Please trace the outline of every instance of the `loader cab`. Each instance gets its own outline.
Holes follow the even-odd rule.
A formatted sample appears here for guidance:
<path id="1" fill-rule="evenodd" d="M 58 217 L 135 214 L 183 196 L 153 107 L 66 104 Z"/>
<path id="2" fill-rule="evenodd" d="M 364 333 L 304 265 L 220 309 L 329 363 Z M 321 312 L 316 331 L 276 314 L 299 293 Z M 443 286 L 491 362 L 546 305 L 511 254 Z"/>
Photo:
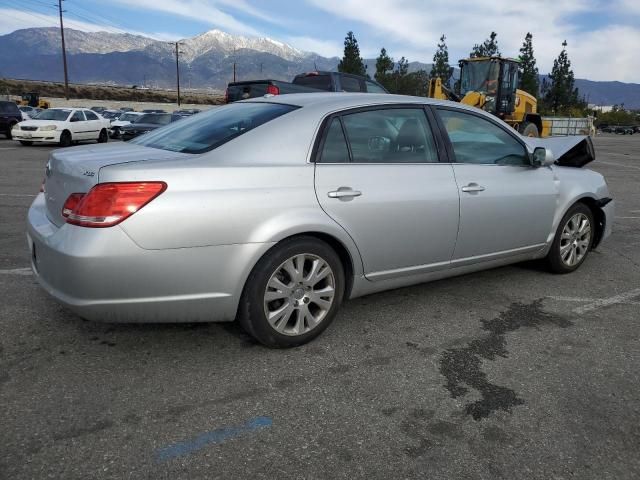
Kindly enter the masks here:
<path id="1" fill-rule="evenodd" d="M 500 117 L 510 115 L 516 107 L 516 91 L 519 81 L 519 74 L 520 66 L 518 60 L 498 57 L 481 57 L 460 60 L 460 89 L 459 93 L 463 103 L 476 105 L 484 110 Z"/>

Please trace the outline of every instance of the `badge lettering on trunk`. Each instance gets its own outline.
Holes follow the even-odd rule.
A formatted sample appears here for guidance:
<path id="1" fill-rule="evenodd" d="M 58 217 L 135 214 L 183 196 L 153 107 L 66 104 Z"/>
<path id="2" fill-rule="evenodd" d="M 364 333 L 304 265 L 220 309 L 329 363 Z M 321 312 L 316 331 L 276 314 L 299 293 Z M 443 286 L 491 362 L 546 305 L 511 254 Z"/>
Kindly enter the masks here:
<path id="1" fill-rule="evenodd" d="M 87 171 L 86 169 L 83 173 L 84 176 L 93 177 L 95 174 L 95 172 L 91 171 Z"/>

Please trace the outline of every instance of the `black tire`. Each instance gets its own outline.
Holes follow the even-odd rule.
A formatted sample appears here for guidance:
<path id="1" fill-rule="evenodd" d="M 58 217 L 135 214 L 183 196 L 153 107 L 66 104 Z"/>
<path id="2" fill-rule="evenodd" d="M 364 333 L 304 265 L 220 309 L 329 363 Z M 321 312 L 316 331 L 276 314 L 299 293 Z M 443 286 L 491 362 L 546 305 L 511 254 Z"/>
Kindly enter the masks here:
<path id="1" fill-rule="evenodd" d="M 16 123 L 10 123 L 5 133 L 6 137 L 8 140 L 12 140 L 13 139 L 12 134 L 12 130 Z"/>
<path id="2" fill-rule="evenodd" d="M 108 134 L 106 129 L 102 129 L 99 134 L 97 141 L 99 143 L 107 143 L 109 138 Z"/>
<path id="3" fill-rule="evenodd" d="M 31 141 L 20 141 L 20 143 L 24 146 L 29 146 L 33 145 L 33 142 Z"/>
<path id="4" fill-rule="evenodd" d="M 61 134 L 59 144 L 62 147 L 69 147 L 72 143 L 72 138 L 71 134 L 68 130 L 64 130 Z"/>
<path id="5" fill-rule="evenodd" d="M 573 272 L 583 263 L 592 247 L 595 231 L 595 226 L 593 214 L 589 207 L 582 203 L 575 203 L 567 212 L 562 219 L 559 225 L 553 242 L 550 250 L 546 258 L 546 262 L 553 273 L 564 274 Z M 563 247 L 562 242 L 568 240 L 562 238 L 564 229 L 573 217 L 578 214 L 582 214 L 589 221 L 589 237 L 585 252 L 581 258 L 574 264 L 570 265 L 562 259 L 561 247 Z M 567 241 L 570 245 L 573 240 Z"/>
<path id="6" fill-rule="evenodd" d="M 287 348 L 294 347 L 307 343 L 321 334 L 332 322 L 343 300 L 345 286 L 344 269 L 339 257 L 333 249 L 324 242 L 310 236 L 301 236 L 286 240 L 275 246 L 261 258 L 252 271 L 245 285 L 238 309 L 238 320 L 243 329 L 260 343 L 273 348 Z M 268 322 L 265 310 L 265 294 L 269 280 L 280 270 L 284 262 L 293 257 L 304 254 L 314 256 L 324 261 L 330 267 L 333 274 L 333 285 L 334 291 L 333 302 L 317 325 L 305 333 L 299 334 L 284 334 L 279 332 Z M 292 314 L 285 322 L 288 325 L 296 320 Z M 294 301 L 293 292 L 289 298 L 283 301 Z M 314 302 L 307 303 L 307 307 L 310 311 Z M 294 316 L 301 315 L 299 310 Z"/>
<path id="7" fill-rule="evenodd" d="M 520 133 L 524 136 L 529 137 L 539 137 L 539 133 L 538 128 L 534 123 L 528 122 L 526 122 L 521 125 L 520 129 Z"/>

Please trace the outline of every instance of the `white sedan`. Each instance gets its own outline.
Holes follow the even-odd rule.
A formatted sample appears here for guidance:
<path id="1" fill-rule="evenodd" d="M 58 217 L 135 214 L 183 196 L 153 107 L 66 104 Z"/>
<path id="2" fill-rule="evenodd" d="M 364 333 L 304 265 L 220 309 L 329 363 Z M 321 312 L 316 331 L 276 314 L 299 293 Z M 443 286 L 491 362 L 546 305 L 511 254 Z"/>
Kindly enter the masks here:
<path id="1" fill-rule="evenodd" d="M 108 142 L 108 131 L 110 122 L 88 109 L 66 108 L 51 108 L 40 113 L 37 118 L 21 122 L 12 129 L 12 137 L 24 145 L 30 145 L 35 142 L 58 143 L 64 147 L 83 140 L 96 140 L 100 143 Z"/>

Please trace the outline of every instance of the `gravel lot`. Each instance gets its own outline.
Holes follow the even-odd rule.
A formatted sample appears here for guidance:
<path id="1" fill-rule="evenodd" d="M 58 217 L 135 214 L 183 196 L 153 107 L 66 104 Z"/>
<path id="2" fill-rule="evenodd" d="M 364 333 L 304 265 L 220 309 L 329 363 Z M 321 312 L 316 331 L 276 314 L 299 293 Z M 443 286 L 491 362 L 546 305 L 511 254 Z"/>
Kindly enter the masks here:
<path id="1" fill-rule="evenodd" d="M 591 167 L 605 175 L 617 204 L 614 236 L 591 255 L 577 273 L 554 277 L 533 265 L 517 265 L 348 301 L 332 327 L 313 343 L 294 350 L 274 351 L 256 345 L 233 324 L 175 325 L 110 325 L 84 321 L 48 299 L 30 274 L 25 236 L 25 215 L 42 179 L 49 147 L 22 147 L 15 142 L 0 139 L 0 479 L 126 479 L 302 478 L 557 479 L 638 479 L 640 470 L 640 136 L 599 135 L 594 141 L 600 158 Z"/>

